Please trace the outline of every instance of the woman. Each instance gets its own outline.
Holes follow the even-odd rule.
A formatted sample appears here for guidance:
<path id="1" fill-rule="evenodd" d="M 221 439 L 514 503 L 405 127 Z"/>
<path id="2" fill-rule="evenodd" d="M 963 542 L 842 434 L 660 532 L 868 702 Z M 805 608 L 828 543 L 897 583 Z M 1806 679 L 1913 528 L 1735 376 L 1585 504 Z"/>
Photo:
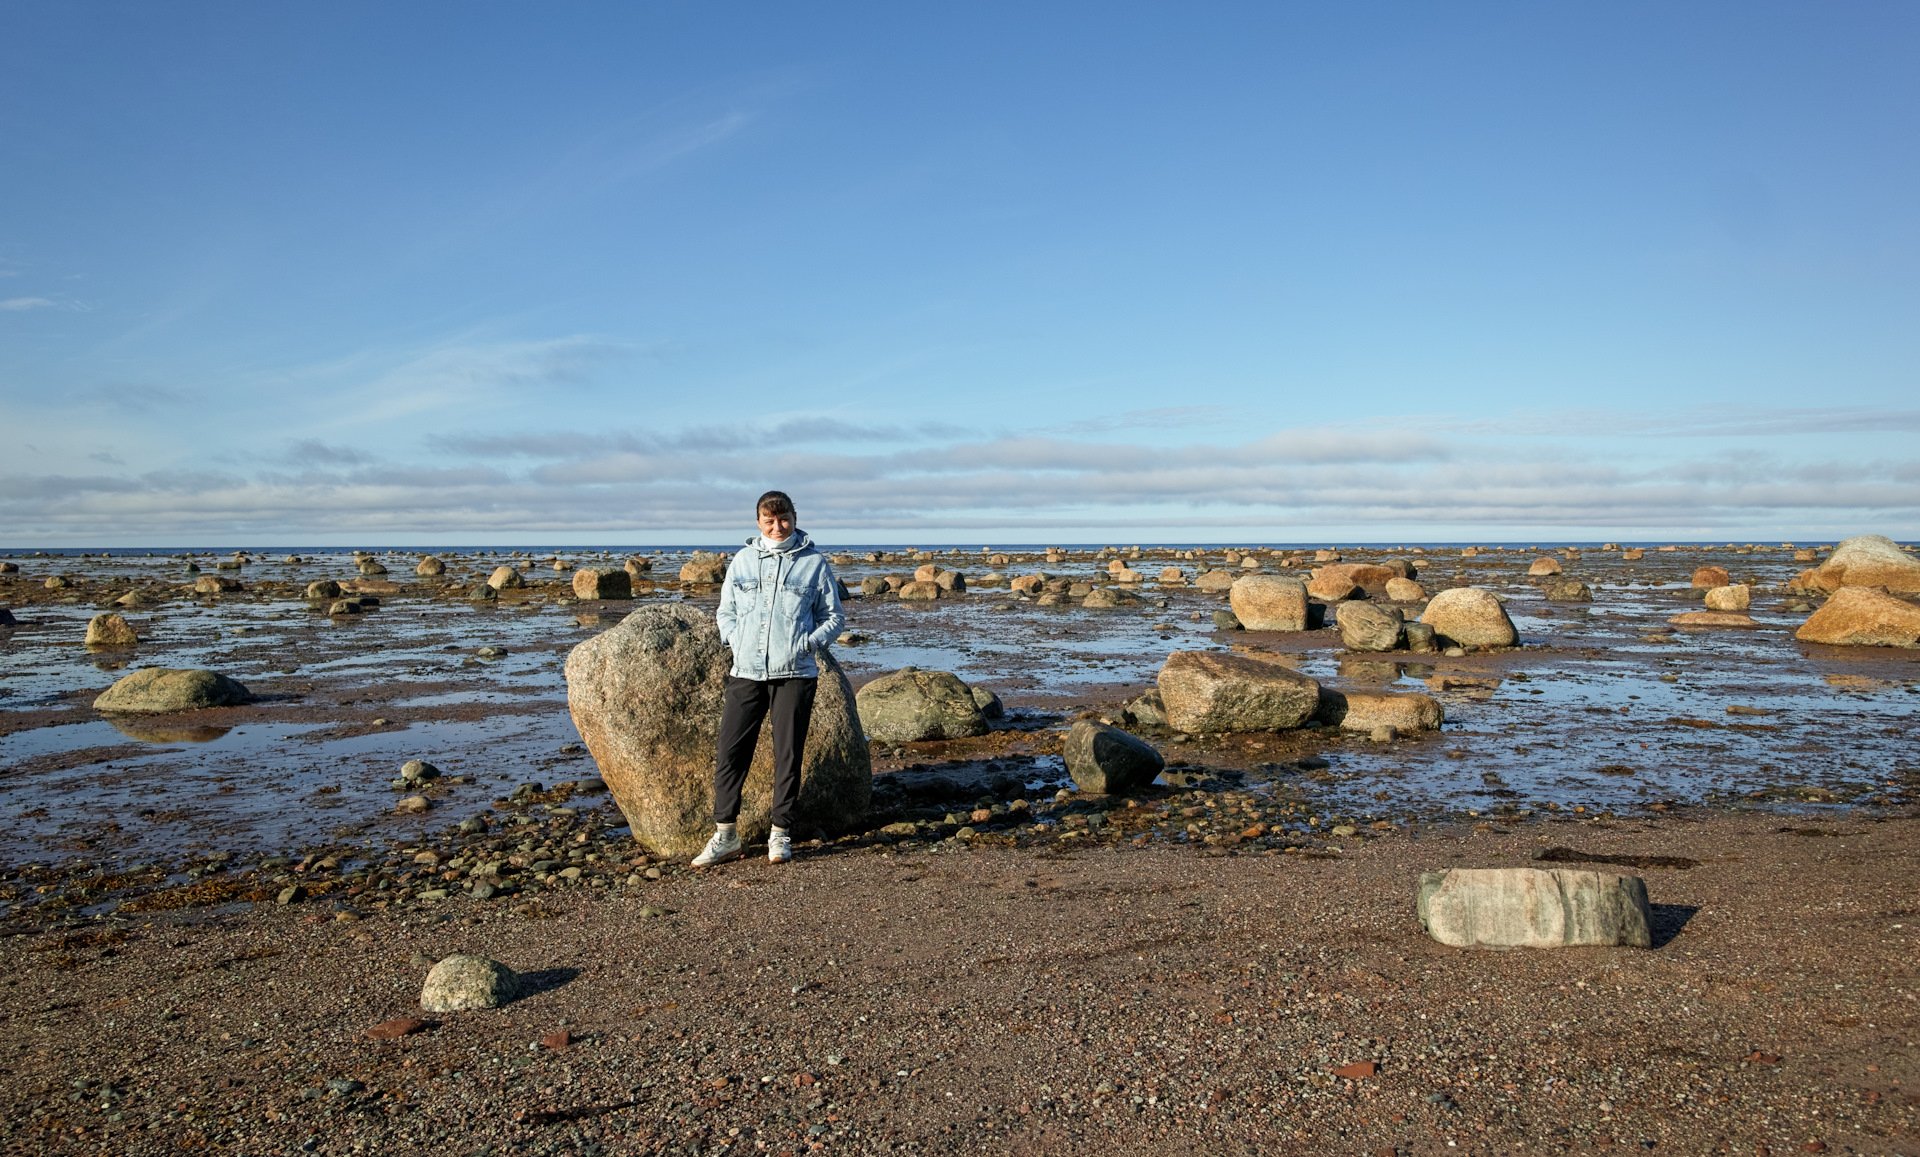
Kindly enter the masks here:
<path id="1" fill-rule="evenodd" d="M 714 780 L 715 833 L 691 866 L 705 867 L 739 858 L 743 847 L 736 827 L 742 791 L 763 720 L 772 715 L 775 771 L 768 843 L 768 862 L 778 864 L 792 859 L 790 825 L 800 786 L 802 759 L 819 673 L 812 653 L 836 640 L 845 622 L 837 581 L 828 563 L 797 524 L 794 506 L 785 492 L 769 490 L 755 504 L 759 531 L 730 561 L 715 618 L 722 638 L 734 654 L 726 684 Z"/>

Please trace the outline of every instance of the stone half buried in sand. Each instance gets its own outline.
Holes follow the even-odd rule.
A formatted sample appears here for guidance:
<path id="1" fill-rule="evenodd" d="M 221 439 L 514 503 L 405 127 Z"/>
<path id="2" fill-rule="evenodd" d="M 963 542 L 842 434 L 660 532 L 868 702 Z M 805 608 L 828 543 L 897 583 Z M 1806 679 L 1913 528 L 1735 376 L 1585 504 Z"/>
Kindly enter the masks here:
<path id="1" fill-rule="evenodd" d="M 732 659 L 709 615 L 683 603 L 646 607 L 572 650 L 565 666 L 571 717 L 639 843 L 659 855 L 680 856 L 699 852 L 712 829 L 712 777 L 725 683 Z M 872 781 L 868 750 L 845 675 L 830 654 L 819 653 L 820 677 L 802 764 L 802 784 L 795 817 L 796 834 L 835 835 L 857 822 L 870 806 Z M 772 786 L 772 728 L 764 727 L 742 794 L 740 833 L 747 842 L 765 839 Z"/>
<path id="2" fill-rule="evenodd" d="M 94 700 L 93 707 L 101 712 L 131 714 L 160 714 L 205 708 L 243 704 L 252 701 L 252 695 L 245 686 L 230 678 L 209 670 L 196 669 L 144 668 L 124 676 Z"/>
<path id="3" fill-rule="evenodd" d="M 1685 629 L 1751 629 L 1763 626 L 1746 613 L 1729 611 L 1693 611 L 1677 613 L 1666 620 L 1669 625 Z"/>
<path id="4" fill-rule="evenodd" d="M 1316 681 L 1275 662 L 1216 652 L 1185 651 L 1172 653 L 1157 674 L 1157 683 L 1169 728 L 1195 734 L 1286 730 L 1299 727 L 1313 717 L 1319 705 L 1320 689 Z"/>
<path id="5" fill-rule="evenodd" d="M 1913 647 L 1920 644 L 1920 607 L 1880 590 L 1848 586 L 1838 591 L 1797 630 L 1795 637 L 1801 641 L 1831 645 Z"/>
<path id="6" fill-rule="evenodd" d="M 1304 631 L 1308 621 L 1308 589 L 1297 579 L 1281 576 L 1254 574 L 1240 577 L 1229 587 L 1229 604 L 1244 629 L 1258 631 Z"/>
<path id="7" fill-rule="evenodd" d="M 1503 647 L 1516 645 L 1518 638 L 1517 631 L 1500 600 L 1491 592 L 1477 587 L 1463 587 L 1444 590 L 1434 595 L 1421 614 L 1420 621 L 1431 626 L 1441 639 L 1466 647 Z"/>
<path id="8" fill-rule="evenodd" d="M 893 743 L 962 738 L 985 734 L 988 728 L 984 714 L 970 688 L 956 676 L 945 672 L 908 667 L 880 676 L 860 688 L 857 698 L 857 710 L 862 728 L 869 738 Z"/>
<path id="9" fill-rule="evenodd" d="M 1920 559 L 1909 554 L 1890 539 L 1877 535 L 1864 535 L 1844 540 L 1821 566 L 1802 573 L 1792 584 L 1801 589 L 1830 592 L 1846 587 L 1881 587 L 1895 594 L 1920 594 Z"/>
<path id="10" fill-rule="evenodd" d="M 1322 687 L 1317 718 L 1348 732 L 1371 733 L 1381 727 L 1390 727 L 1402 735 L 1439 729 L 1444 721 L 1444 712 L 1438 701 L 1423 693 L 1339 691 Z"/>
<path id="11" fill-rule="evenodd" d="M 1532 948 L 1651 946 L 1651 914 L 1644 881 L 1636 876 L 1568 869 L 1502 868 L 1494 869 L 1455 869 L 1421 874 L 1416 906 L 1421 924 L 1433 939 L 1453 947 Z"/>
<path id="12" fill-rule="evenodd" d="M 1079 790 L 1090 793 L 1115 795 L 1133 792 L 1151 783 L 1164 767 L 1164 759 L 1152 745 L 1121 729 L 1089 720 L 1078 720 L 1070 729 L 1063 746 L 1064 760 L 1068 771 Z"/>

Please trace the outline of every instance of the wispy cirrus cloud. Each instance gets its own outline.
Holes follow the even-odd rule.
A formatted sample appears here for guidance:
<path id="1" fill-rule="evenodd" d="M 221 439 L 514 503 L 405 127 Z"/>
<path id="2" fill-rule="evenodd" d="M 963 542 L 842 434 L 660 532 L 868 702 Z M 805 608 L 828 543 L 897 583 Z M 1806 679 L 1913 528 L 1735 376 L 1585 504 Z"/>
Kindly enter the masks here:
<path id="1" fill-rule="evenodd" d="M 1515 414 L 1499 418 L 1464 420 L 1439 415 L 1423 422 L 1435 430 L 1487 436 L 1565 437 L 1572 435 L 1605 436 L 1702 437 L 1799 437 L 1813 434 L 1920 433 L 1920 408 L 1844 406 L 1752 409 L 1702 408 L 1645 412 L 1588 409 Z"/>
<path id="2" fill-rule="evenodd" d="M 132 414 L 143 415 L 166 409 L 183 406 L 191 400 L 184 391 L 166 387 L 137 383 L 117 383 L 98 386 L 78 391 L 72 396 L 74 401 L 103 406 Z"/>
<path id="3" fill-rule="evenodd" d="M 58 303 L 52 299 L 36 296 L 19 296 L 0 300 L 0 312 L 20 312 L 57 307 Z"/>

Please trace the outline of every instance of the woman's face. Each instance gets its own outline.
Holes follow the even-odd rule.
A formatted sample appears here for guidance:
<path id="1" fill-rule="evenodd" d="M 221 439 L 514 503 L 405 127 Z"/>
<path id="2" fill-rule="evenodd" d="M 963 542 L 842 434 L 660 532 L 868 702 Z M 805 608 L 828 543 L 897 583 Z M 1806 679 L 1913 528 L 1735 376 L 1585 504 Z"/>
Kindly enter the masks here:
<path id="1" fill-rule="evenodd" d="M 791 511 L 776 513 L 760 510 L 757 517 L 758 527 L 762 535 L 770 541 L 783 540 L 791 535 L 795 526 L 795 513 Z"/>

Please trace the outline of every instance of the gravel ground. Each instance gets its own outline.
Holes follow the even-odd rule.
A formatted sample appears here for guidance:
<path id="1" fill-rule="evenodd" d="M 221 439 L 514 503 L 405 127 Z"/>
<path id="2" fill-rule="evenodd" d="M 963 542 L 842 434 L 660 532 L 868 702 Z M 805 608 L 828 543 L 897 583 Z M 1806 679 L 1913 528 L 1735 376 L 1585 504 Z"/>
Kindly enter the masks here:
<path id="1" fill-rule="evenodd" d="M 783 868 L 759 861 L 478 902 L 466 897 L 360 912 L 266 903 L 156 913 L 10 935 L 0 1051 L 7 1152 L 135 1154 L 198 1150 L 241 1153 L 1133 1153 L 1920 1152 L 1917 822 L 1677 810 L 1666 815 L 1402 829 L 1286 850 L 1062 840 L 1020 847 L 954 839 L 805 847 Z M 1430 942 L 1413 917 L 1414 879 L 1423 868 L 1522 865 L 1550 846 L 1585 855 L 1685 857 L 1694 867 L 1644 867 L 1657 923 L 1655 949 L 1466 952 Z M 436 1016 L 420 1031 L 388 1041 L 365 1035 L 374 1024 L 412 1015 L 430 961 L 459 950 L 489 955 L 524 973 L 530 992 L 503 1009 Z"/>

